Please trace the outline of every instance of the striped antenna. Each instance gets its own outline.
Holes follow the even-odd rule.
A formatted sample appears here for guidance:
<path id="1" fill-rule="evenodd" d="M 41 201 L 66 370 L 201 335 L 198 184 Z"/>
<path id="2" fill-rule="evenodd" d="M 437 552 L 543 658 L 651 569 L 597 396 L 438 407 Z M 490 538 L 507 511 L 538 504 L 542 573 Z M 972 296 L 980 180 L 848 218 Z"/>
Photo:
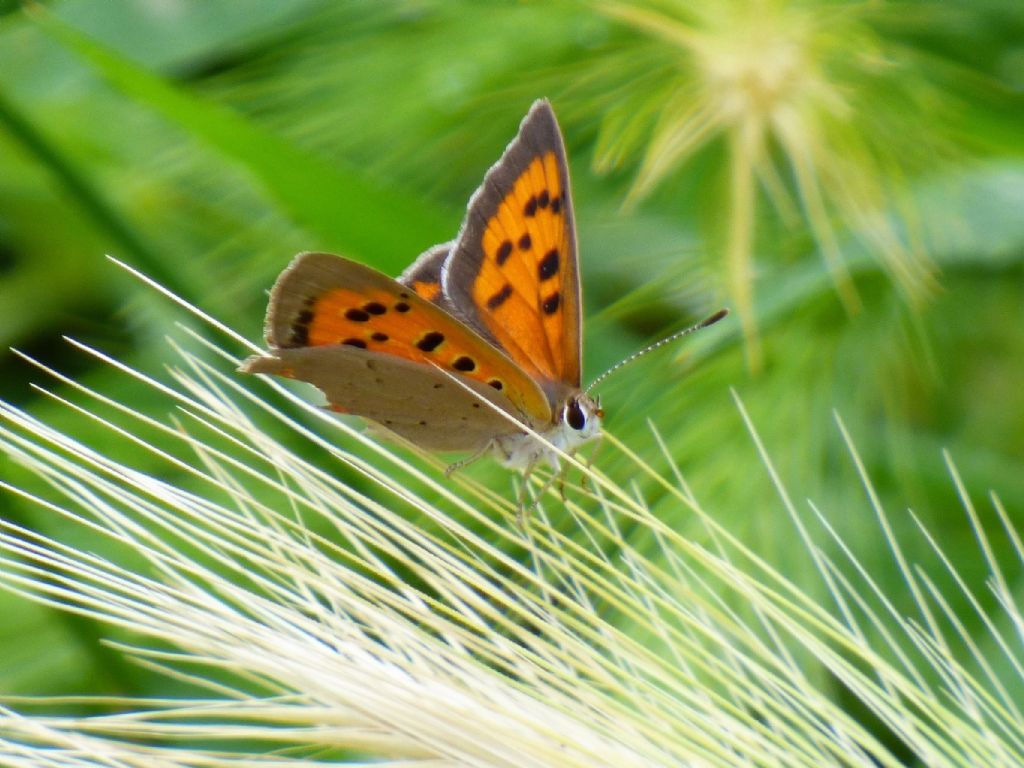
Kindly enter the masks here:
<path id="1" fill-rule="evenodd" d="M 584 391 L 588 392 L 614 372 L 655 350 L 693 332 L 717 323 L 730 312 L 726 309 L 722 309 L 692 326 L 668 336 L 634 353 L 612 366 L 599 376 Z"/>

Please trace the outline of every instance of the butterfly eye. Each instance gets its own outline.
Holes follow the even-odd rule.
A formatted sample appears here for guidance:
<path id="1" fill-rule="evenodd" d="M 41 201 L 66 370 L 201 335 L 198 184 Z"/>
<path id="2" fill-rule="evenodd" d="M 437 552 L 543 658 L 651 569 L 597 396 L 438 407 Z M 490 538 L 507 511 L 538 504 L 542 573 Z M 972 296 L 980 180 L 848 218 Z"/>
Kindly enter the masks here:
<path id="1" fill-rule="evenodd" d="M 574 429 L 578 431 L 582 430 L 586 425 L 586 417 L 577 400 L 572 400 L 567 405 L 565 409 L 565 421 Z"/>

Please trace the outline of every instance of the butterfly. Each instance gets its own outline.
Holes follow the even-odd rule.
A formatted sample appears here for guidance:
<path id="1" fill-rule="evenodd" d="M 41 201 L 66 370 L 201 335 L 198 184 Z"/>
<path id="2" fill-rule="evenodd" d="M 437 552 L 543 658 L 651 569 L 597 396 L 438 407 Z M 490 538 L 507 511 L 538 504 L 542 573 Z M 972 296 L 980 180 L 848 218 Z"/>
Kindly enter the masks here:
<path id="1" fill-rule="evenodd" d="M 560 451 L 570 455 L 600 435 L 603 412 L 598 401 L 581 389 L 581 294 L 576 237 L 566 155 L 561 132 L 549 102 L 535 101 L 515 137 L 469 201 L 466 217 L 455 240 L 427 250 L 397 279 L 340 256 L 323 253 L 300 253 L 278 278 L 271 292 L 265 325 L 268 353 L 246 359 L 240 370 L 247 373 L 274 374 L 311 383 L 323 392 L 332 410 L 364 417 L 425 450 L 469 452 L 472 459 L 491 450 L 504 465 L 528 473 L 541 462 L 560 470 Z"/>

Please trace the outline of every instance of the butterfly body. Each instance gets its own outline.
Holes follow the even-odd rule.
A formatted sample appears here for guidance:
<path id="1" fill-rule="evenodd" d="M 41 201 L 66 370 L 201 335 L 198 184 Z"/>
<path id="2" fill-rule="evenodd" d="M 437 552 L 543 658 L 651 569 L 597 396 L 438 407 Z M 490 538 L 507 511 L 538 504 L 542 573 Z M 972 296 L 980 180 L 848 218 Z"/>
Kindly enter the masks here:
<path id="1" fill-rule="evenodd" d="M 559 468 L 559 451 L 570 454 L 599 435 L 602 413 L 598 403 L 581 390 L 581 302 L 575 231 L 565 150 L 554 115 L 547 101 L 535 102 L 516 136 L 473 197 L 457 239 L 424 252 L 396 281 L 360 263 L 324 253 L 302 253 L 284 270 L 272 289 L 265 327 L 268 354 L 249 358 L 240 369 L 248 373 L 268 373 L 310 382 L 323 391 L 332 410 L 367 417 L 385 429 L 427 450 L 481 453 L 491 450 L 504 465 L 529 472 L 540 461 Z"/>
<path id="2" fill-rule="evenodd" d="M 562 407 L 560 417 L 555 423 L 539 433 L 544 441 L 539 442 L 528 434 L 519 433 L 497 437 L 492 442 L 493 451 L 503 466 L 520 471 L 528 471 L 542 461 L 556 471 L 560 469 L 560 452 L 571 456 L 584 444 L 600 436 L 603 413 L 598 402 L 583 393 L 576 393 Z"/>

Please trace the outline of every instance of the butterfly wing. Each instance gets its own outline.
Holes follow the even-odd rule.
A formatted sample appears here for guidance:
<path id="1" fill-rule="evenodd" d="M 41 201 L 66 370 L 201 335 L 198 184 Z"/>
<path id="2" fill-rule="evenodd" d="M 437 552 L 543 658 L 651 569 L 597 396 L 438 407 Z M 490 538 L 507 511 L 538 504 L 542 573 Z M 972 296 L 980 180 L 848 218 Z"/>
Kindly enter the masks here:
<path id="1" fill-rule="evenodd" d="M 436 304 L 445 305 L 441 289 L 441 273 L 443 264 L 455 243 L 447 242 L 433 247 L 422 254 L 396 279 L 397 283 L 410 287 L 421 297 Z"/>
<path id="2" fill-rule="evenodd" d="M 246 373 L 269 373 L 311 383 L 323 392 L 332 409 L 368 418 L 428 451 L 476 451 L 485 447 L 492 438 L 518 431 L 514 424 L 483 402 L 487 400 L 508 412 L 509 402 L 491 387 L 472 380 L 463 382 L 473 391 L 469 392 L 435 368 L 401 358 L 346 345 L 274 349 L 273 356 L 251 357 L 242 368 Z"/>
<path id="3" fill-rule="evenodd" d="M 445 409 L 457 386 L 441 370 L 455 374 L 509 413 L 532 424 L 547 423 L 551 416 L 550 405 L 541 389 L 515 362 L 469 327 L 410 288 L 362 264 L 329 254 L 304 252 L 281 274 L 271 293 L 265 332 L 271 355 L 251 358 L 241 367 L 244 372 L 273 373 L 310 382 L 322 390 L 334 408 L 384 422 L 389 418 L 405 429 L 404 435 L 427 449 L 435 447 L 424 435 L 437 425 L 439 413 L 452 424 L 483 421 L 479 431 L 493 430 L 491 436 L 515 431 L 514 426 L 466 392 L 453 413 Z M 473 447 L 475 437 L 456 449 Z"/>
<path id="4" fill-rule="evenodd" d="M 519 365 L 542 384 L 554 402 L 565 388 L 579 389 L 581 371 L 581 305 L 576 240 L 565 150 L 555 116 L 547 101 L 537 101 L 524 120 L 518 134 L 470 201 L 467 217 L 455 245 L 442 270 L 442 291 L 460 317 L 494 341 Z"/>

